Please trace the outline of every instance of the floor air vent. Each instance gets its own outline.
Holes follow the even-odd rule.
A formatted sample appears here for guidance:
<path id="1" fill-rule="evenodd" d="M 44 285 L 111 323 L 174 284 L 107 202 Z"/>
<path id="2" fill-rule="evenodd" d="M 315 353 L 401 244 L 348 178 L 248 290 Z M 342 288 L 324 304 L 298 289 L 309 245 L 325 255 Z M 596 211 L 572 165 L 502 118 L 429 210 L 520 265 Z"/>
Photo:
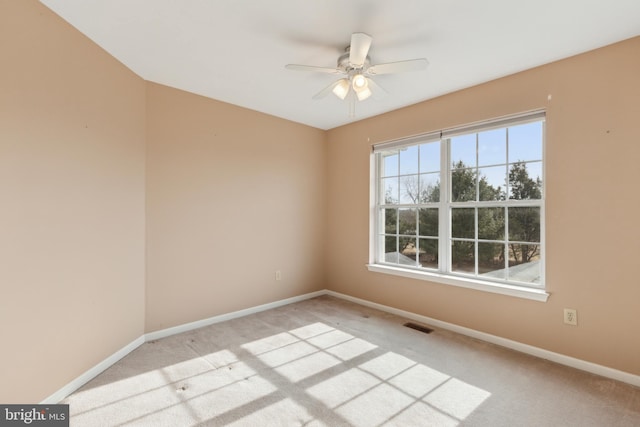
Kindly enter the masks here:
<path id="1" fill-rule="evenodd" d="M 425 326 L 416 323 L 410 322 L 406 322 L 403 326 L 422 332 L 428 334 L 432 333 L 434 330 Z"/>

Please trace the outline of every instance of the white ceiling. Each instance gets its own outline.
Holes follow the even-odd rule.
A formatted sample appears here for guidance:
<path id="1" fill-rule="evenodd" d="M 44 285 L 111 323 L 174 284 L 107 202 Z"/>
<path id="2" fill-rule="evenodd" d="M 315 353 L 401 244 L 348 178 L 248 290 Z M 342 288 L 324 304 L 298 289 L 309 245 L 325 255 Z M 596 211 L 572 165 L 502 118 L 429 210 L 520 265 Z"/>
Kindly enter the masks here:
<path id="1" fill-rule="evenodd" d="M 46 5 L 144 79 L 322 129 L 328 129 L 379 114 L 632 37 L 640 35 L 640 0 L 630 0 L 271 0 L 40 0 Z M 369 99 L 357 104 L 355 118 L 348 118 L 347 103 L 331 95 L 321 100 L 311 100 L 312 96 L 335 80 L 338 76 L 285 70 L 284 65 L 290 63 L 332 67 L 349 42 L 352 32 L 364 32 L 374 37 L 370 55 L 373 64 L 425 57 L 431 65 L 424 71 L 378 76 L 374 80 L 390 93 L 384 100 Z"/>

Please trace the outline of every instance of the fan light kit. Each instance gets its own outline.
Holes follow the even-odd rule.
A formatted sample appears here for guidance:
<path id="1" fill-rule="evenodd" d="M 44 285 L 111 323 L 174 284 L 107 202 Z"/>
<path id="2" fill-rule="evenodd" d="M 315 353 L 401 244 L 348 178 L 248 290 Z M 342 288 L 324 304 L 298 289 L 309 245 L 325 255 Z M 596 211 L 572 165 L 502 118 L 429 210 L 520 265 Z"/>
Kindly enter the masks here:
<path id="1" fill-rule="evenodd" d="M 307 71 L 344 75 L 344 77 L 334 82 L 313 96 L 313 99 L 321 99 L 332 93 L 342 100 L 349 98 L 349 117 L 355 116 L 355 99 L 363 101 L 372 96 L 377 97 L 383 97 L 387 92 L 374 82 L 372 76 L 379 75 L 397 73 L 401 72 L 422 70 L 427 67 L 428 61 L 424 58 L 372 65 L 368 55 L 372 41 L 372 37 L 364 33 L 353 33 L 351 37 L 351 44 L 346 48 L 344 53 L 338 59 L 336 68 L 331 68 L 293 64 L 289 64 L 284 67 L 290 70 Z"/>

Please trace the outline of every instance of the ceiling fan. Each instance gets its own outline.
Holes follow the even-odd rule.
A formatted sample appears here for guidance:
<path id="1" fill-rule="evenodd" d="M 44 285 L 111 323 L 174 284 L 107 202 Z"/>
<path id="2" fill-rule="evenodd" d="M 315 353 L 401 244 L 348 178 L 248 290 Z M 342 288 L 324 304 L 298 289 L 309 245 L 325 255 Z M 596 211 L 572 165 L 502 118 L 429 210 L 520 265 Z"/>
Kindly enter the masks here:
<path id="1" fill-rule="evenodd" d="M 291 70 L 317 72 L 342 75 L 343 77 L 328 86 L 313 96 L 313 99 L 322 99 L 332 92 L 339 98 L 343 100 L 349 96 L 349 116 L 353 117 L 355 113 L 355 100 L 363 101 L 371 96 L 378 97 L 384 96 L 387 92 L 374 81 L 371 77 L 379 75 L 421 70 L 427 68 L 428 62 L 425 58 L 415 59 L 372 65 L 368 55 L 372 41 L 372 37 L 364 33 L 352 33 L 351 42 L 337 61 L 337 67 L 333 68 L 293 64 L 287 64 L 285 68 Z"/>

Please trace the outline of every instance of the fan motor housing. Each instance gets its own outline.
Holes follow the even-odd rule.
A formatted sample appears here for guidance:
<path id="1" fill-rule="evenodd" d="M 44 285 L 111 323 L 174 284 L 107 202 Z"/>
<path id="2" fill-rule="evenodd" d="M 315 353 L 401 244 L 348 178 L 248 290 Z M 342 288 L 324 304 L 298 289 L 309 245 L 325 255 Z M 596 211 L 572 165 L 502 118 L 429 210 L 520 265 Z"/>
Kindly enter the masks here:
<path id="1" fill-rule="evenodd" d="M 338 58 L 337 63 L 337 68 L 341 69 L 348 73 L 349 72 L 355 70 L 366 70 L 370 65 L 370 58 L 371 57 L 367 56 L 362 67 L 354 67 L 350 64 L 349 60 L 350 56 L 350 47 L 347 47 L 342 55 Z"/>

